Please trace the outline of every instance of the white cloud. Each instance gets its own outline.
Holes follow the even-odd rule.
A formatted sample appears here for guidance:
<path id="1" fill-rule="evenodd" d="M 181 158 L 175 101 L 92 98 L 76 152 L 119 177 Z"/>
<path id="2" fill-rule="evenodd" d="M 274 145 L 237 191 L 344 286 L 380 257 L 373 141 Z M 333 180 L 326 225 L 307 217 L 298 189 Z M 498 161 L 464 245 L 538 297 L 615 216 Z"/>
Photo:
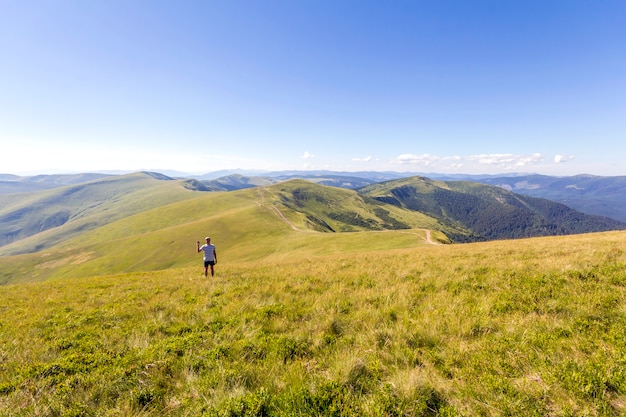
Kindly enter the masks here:
<path id="1" fill-rule="evenodd" d="M 418 169 L 445 170 L 445 171 L 458 169 L 464 166 L 464 157 L 460 156 L 450 156 L 440 157 L 427 154 L 423 154 L 419 155 L 415 154 L 402 154 L 390 162 L 394 165 L 398 165 L 413 166 Z"/>
<path id="2" fill-rule="evenodd" d="M 466 159 L 470 161 L 476 161 L 480 164 L 487 165 L 492 165 L 509 164 L 514 161 L 514 156 L 511 154 L 482 154 L 480 155 L 475 155 L 467 156 Z"/>
<path id="3" fill-rule="evenodd" d="M 316 156 L 307 151 L 305 151 L 303 155 L 300 157 L 303 159 L 310 159 L 315 157 Z"/>
<path id="4" fill-rule="evenodd" d="M 512 170 L 542 163 L 545 159 L 541 153 L 526 154 L 498 153 L 484 154 L 461 156 L 457 155 L 451 156 L 435 156 L 428 154 L 404 154 L 400 155 L 391 161 L 391 164 L 413 166 L 418 169 L 423 168 L 446 171 L 464 169 L 475 169 L 487 166 L 502 170 Z"/>
<path id="5" fill-rule="evenodd" d="M 559 154 L 556 154 L 554 157 L 554 162 L 557 163 L 562 163 L 567 162 L 574 159 L 575 158 L 573 155 L 567 156 Z"/>
<path id="6" fill-rule="evenodd" d="M 522 167 L 529 165 L 532 165 L 540 163 L 544 161 L 544 159 L 543 155 L 538 153 L 535 153 L 531 155 L 523 155 L 519 156 L 517 161 L 515 166 Z"/>
<path id="7" fill-rule="evenodd" d="M 352 161 L 359 162 L 368 162 L 373 158 L 370 156 L 368 156 L 364 158 L 352 158 Z"/>
<path id="8" fill-rule="evenodd" d="M 426 166 L 430 166 L 434 162 L 439 159 L 439 158 L 426 154 L 419 155 L 413 154 L 405 154 L 398 156 L 395 160 L 396 163 L 402 165 L 411 165 Z"/>
<path id="9" fill-rule="evenodd" d="M 497 165 L 506 168 L 523 167 L 539 163 L 543 161 L 543 155 L 539 153 L 529 154 L 531 155 L 519 154 L 509 154 L 489 154 L 473 155 L 465 157 L 466 160 L 478 162 L 479 164 L 486 165 Z"/>

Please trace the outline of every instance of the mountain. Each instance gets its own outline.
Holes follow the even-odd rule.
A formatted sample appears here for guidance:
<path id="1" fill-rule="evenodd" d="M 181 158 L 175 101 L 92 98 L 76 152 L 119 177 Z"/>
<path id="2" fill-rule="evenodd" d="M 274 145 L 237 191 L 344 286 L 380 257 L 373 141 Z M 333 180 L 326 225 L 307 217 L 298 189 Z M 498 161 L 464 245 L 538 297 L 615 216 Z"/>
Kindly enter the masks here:
<path id="1" fill-rule="evenodd" d="M 179 181 L 157 173 L 138 173 L 120 176 L 106 176 L 92 181 L 36 192 L 2 195 L 0 213 L 0 255 L 27 253 L 38 251 L 57 244 L 67 239 L 117 220 L 163 204 L 193 197 L 193 193 L 181 186 Z M 30 236 L 35 238 L 27 240 Z"/>
<path id="2" fill-rule="evenodd" d="M 229 191 L 273 184 L 291 179 L 303 179 L 320 184 L 350 189 L 358 189 L 375 183 L 416 176 L 420 176 L 443 181 L 469 181 L 498 186 L 518 194 L 547 199 L 564 204 L 584 213 L 608 217 L 626 222 L 626 176 L 610 177 L 582 175 L 566 177 L 558 177 L 528 174 L 494 175 L 477 175 L 457 174 L 381 172 L 373 171 L 350 172 L 332 171 L 308 171 L 304 170 L 280 171 L 223 170 L 199 175 L 195 175 L 179 172 L 162 172 L 172 179 L 182 179 L 187 181 L 186 188 L 199 191 Z M 21 177 L 9 174 L 0 174 L 0 195 L 21 192 L 30 192 L 86 182 L 114 174 L 41 175 L 30 177 Z"/>
<path id="3" fill-rule="evenodd" d="M 531 237 L 538 236 L 561 235 L 626 229 L 626 223 L 601 216 L 587 215 L 561 204 L 548 200 L 516 194 L 499 187 L 465 181 L 437 181 L 422 177 L 412 177 L 403 179 L 374 184 L 357 190 L 361 193 L 374 199 L 400 207 L 421 212 L 435 218 L 442 224 L 472 231 L 471 235 L 462 234 L 448 235 L 452 240 L 457 242 Z"/>
<path id="4" fill-rule="evenodd" d="M 402 209 L 367 197 L 354 191 L 335 187 L 322 186 L 305 180 L 291 180 L 266 188 L 283 212 L 287 213 L 299 223 L 300 227 L 319 232 L 343 232 L 395 230 L 418 228 L 426 228 L 443 229 L 434 219 L 427 215 Z"/>
<path id="5" fill-rule="evenodd" d="M 369 171 L 353 172 L 343 172 L 319 170 L 315 171 L 307 171 L 301 170 L 287 171 L 259 172 L 238 170 L 240 171 L 219 171 L 195 177 L 189 180 L 193 189 L 205 191 L 229 191 L 258 186 L 263 186 L 293 179 L 304 179 L 319 184 L 350 189 L 357 189 L 378 182 L 407 177 L 407 173 Z"/>
<path id="6" fill-rule="evenodd" d="M 479 178 L 473 179 L 473 181 L 491 185 L 495 185 L 517 193 L 551 200 L 562 203 L 570 207 L 588 214 L 594 214 L 613 218 L 626 222 L 626 176 L 607 177 L 588 175 L 581 175 L 566 177 L 555 177 L 540 175 L 526 175 L 527 176 L 504 177 L 506 176 Z"/>
<path id="7" fill-rule="evenodd" d="M 392 248 L 407 248 L 426 243 L 468 242 L 501 239 L 571 234 L 626 229 L 625 223 L 603 217 L 586 215 L 553 201 L 514 194 L 499 187 L 463 181 L 437 181 L 421 177 L 413 177 L 373 184 L 357 190 L 326 186 L 306 180 L 289 180 L 265 186 L 250 187 L 234 191 L 206 192 L 195 191 L 188 180 L 145 172 L 102 179 L 40 192 L 5 195 L 0 213 L 0 228 L 3 240 L 0 249 L 0 283 L 21 280 L 43 280 L 51 277 L 82 276 L 152 270 L 189 265 L 195 253 L 194 243 L 208 234 L 214 236 L 214 242 L 228 248 L 229 255 L 243 261 L 256 262 L 287 254 L 305 253 L 309 256 L 340 250 L 347 253 L 353 250 L 388 250 Z"/>
<path id="8" fill-rule="evenodd" d="M 361 230 L 392 230 L 424 227 L 441 232 L 456 242 L 581 233 L 624 229 L 625 223 L 600 216 L 586 215 L 562 204 L 513 193 L 504 189 L 501 181 L 495 186 L 465 181 L 437 181 L 422 177 L 410 177 L 375 183 L 363 178 L 313 174 L 306 180 L 289 180 L 298 173 L 286 174 L 282 177 L 247 177 L 237 174 L 209 181 L 190 179 L 175 179 L 161 174 L 144 172 L 118 176 L 108 176 L 95 180 L 39 192 L 3 195 L 0 216 L 0 255 L 36 252 L 84 232 L 123 218 L 176 201 L 197 198 L 197 191 L 231 191 L 264 187 L 271 190 L 281 189 L 279 201 L 286 212 L 293 212 L 306 219 L 305 228 L 328 232 L 341 232 Z M 63 178 L 61 182 L 80 181 L 86 177 Z M 358 184 L 367 184 L 357 189 L 358 193 L 350 189 Z M 516 182 L 518 188 L 530 181 Z M 414 213 L 419 213 L 422 218 L 417 220 Z M 44 183 L 53 184 L 54 180 L 48 179 Z M 604 187 L 601 193 L 611 189 Z M 37 239 L 24 240 L 32 236 Z"/>
<path id="9" fill-rule="evenodd" d="M 280 180 L 268 177 L 251 176 L 246 176 L 239 174 L 234 174 L 211 180 L 185 179 L 185 187 L 197 191 L 231 191 L 248 188 L 270 185 L 280 181 Z"/>
<path id="10" fill-rule="evenodd" d="M 370 184 L 375 183 L 375 181 L 359 177 L 336 175 L 311 174 L 307 175 L 293 174 L 285 174 L 269 176 L 246 176 L 239 174 L 230 175 L 211 180 L 206 180 L 188 179 L 187 184 L 188 188 L 200 191 L 230 191 L 261 186 L 265 186 L 294 179 L 303 179 L 318 184 L 342 188 L 351 189 L 360 188 Z"/>
<path id="11" fill-rule="evenodd" d="M 230 175 L 204 182 L 204 187 L 210 190 L 231 190 L 253 186 L 261 181 L 263 185 L 291 179 L 304 179 L 325 185 L 351 189 L 358 189 L 375 183 L 416 176 L 420 176 L 443 181 L 468 181 L 497 186 L 518 194 L 547 199 L 564 204 L 583 213 L 613 218 L 622 221 L 626 221 L 626 176 L 607 177 L 587 175 L 581 175 L 565 177 L 557 177 L 541 175 L 519 174 L 505 176 L 497 175 L 464 175 L 422 174 L 390 172 L 374 172 L 368 171 L 356 172 L 312 171 L 279 171 L 277 172 L 267 172 L 258 177 L 241 175 Z"/>
<path id="12" fill-rule="evenodd" d="M 51 278 L 80 277 L 142 271 L 149 271 L 194 265 L 198 262 L 194 243 L 209 234 L 217 246 L 220 261 L 228 259 L 253 263 L 294 256 L 317 256 L 339 251 L 343 253 L 391 250 L 395 248 L 411 248 L 435 242 L 447 243 L 446 228 L 431 217 L 364 197 L 355 191 L 321 185 L 302 180 L 292 180 L 265 187 L 250 188 L 229 192 L 200 192 L 189 190 L 184 180 L 158 178 L 142 173 L 122 177 L 107 187 L 99 182 L 89 183 L 79 190 L 59 189 L 54 197 L 63 199 L 69 193 L 77 198 L 71 206 L 69 219 L 61 225 L 16 241 L 0 249 L 0 284 L 45 280 Z M 86 191 L 93 187 L 100 200 L 98 204 L 91 203 Z M 79 208 L 91 206 L 89 216 L 82 218 Z M 53 210 L 36 212 L 40 220 Z"/>
<path id="13" fill-rule="evenodd" d="M 111 175 L 92 173 L 82 173 L 80 174 L 53 175 L 19 176 L 7 174 L 0 174 L 0 195 L 5 194 L 40 191 L 44 190 L 57 188 L 69 185 L 78 184 L 108 177 Z"/>
<path id="14" fill-rule="evenodd" d="M 300 170 L 295 170 L 293 171 L 278 171 L 266 173 L 266 176 L 274 177 L 293 178 L 311 179 L 325 177 L 333 177 L 356 178 L 367 180 L 373 183 L 378 182 L 402 178 L 417 175 L 410 173 L 405 173 L 386 171 L 352 171 L 348 172 L 342 171 L 316 170 L 310 170 L 306 171 Z"/>

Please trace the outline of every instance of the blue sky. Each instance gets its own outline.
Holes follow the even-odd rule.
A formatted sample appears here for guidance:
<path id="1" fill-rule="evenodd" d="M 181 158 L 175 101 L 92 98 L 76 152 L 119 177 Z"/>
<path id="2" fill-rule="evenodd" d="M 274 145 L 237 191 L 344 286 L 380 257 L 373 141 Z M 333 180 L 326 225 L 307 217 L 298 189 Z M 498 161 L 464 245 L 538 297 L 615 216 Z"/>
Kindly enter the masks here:
<path id="1" fill-rule="evenodd" d="M 1 0 L 0 9 L 0 173 L 62 172 L 153 169 L 202 173 L 225 169 L 284 170 L 288 169 L 371 170 L 469 174 L 514 173 L 626 175 L 626 1 L 495 1 L 399 0 L 132 1 Z"/>

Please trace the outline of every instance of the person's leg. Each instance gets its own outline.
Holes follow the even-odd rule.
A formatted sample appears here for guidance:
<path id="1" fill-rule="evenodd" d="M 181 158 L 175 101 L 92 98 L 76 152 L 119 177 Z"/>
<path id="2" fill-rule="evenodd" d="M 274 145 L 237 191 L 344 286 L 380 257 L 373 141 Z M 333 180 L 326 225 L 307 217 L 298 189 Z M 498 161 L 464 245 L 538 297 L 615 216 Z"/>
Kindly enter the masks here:
<path id="1" fill-rule="evenodd" d="M 211 275 L 213 278 L 214 274 L 214 264 L 212 263 L 210 265 L 211 271 Z"/>
<path id="2" fill-rule="evenodd" d="M 206 278 L 208 275 L 208 268 L 209 264 L 208 262 L 204 262 L 204 274 Z"/>

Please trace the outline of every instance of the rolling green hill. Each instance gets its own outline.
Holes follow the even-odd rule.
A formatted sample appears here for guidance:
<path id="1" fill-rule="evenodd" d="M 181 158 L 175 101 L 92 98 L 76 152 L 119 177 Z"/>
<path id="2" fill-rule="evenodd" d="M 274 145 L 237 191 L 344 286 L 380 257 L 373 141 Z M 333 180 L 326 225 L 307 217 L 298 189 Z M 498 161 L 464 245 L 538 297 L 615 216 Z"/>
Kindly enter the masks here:
<path id="1" fill-rule="evenodd" d="M 435 220 L 427 216 L 375 201 L 368 202 L 356 192 L 296 180 L 265 187 L 228 192 L 194 192 L 185 189 L 182 182 L 153 179 L 141 175 L 132 177 L 131 183 L 148 181 L 154 188 L 140 194 L 145 200 L 135 202 L 144 209 L 133 214 L 116 212 L 120 219 L 107 218 L 105 223 L 73 235 L 63 231 L 66 227 L 73 231 L 78 220 L 22 240 L 6 247 L 5 251 L 23 252 L 15 255 L 0 257 L 0 283 L 39 281 L 49 279 L 156 270 L 197 264 L 200 260 L 195 252 L 195 242 L 210 233 L 222 260 L 255 261 L 302 255 L 312 256 L 332 253 L 419 246 L 429 239 L 439 242 L 448 241 Z M 25 248 L 34 248 L 37 242 L 50 240 L 57 243 L 27 254 Z M 177 201 L 166 204 L 158 197 L 171 191 L 174 186 Z M 126 197 L 137 199 L 139 195 L 130 193 Z M 350 231 L 354 233 L 335 233 L 331 231 Z"/>
<path id="2" fill-rule="evenodd" d="M 2 196 L 2 206 L 0 210 L 0 256 L 40 251 L 65 240 L 124 217 L 161 205 L 194 197 L 192 193 L 181 187 L 180 183 L 160 174 L 148 173 L 138 173 L 121 176 L 114 176 L 33 193 L 21 193 Z"/>
<path id="3" fill-rule="evenodd" d="M 584 214 L 559 203 L 548 200 L 515 194 L 498 187 L 464 181 L 436 181 L 421 177 L 412 177 L 370 185 L 358 190 L 362 194 L 393 205 L 426 214 L 449 226 L 471 231 L 473 233 L 447 234 L 451 239 L 458 242 L 484 240 L 520 238 L 538 236 L 560 235 L 626 229 L 626 223 L 604 217 Z"/>
<path id="4" fill-rule="evenodd" d="M 36 193 L 6 195 L 0 214 L 0 224 L 5 245 L 0 248 L 0 284 L 38 281 L 54 278 L 89 276 L 165 269 L 193 265 L 198 259 L 193 252 L 195 243 L 209 233 L 228 258 L 243 261 L 270 260 L 287 256 L 314 256 L 342 252 L 413 247 L 427 242 L 442 243 L 580 233 L 625 228 L 624 224 L 608 219 L 584 215 L 557 203 L 514 194 L 497 187 L 467 182 L 444 182 L 415 177 L 380 183 L 356 190 L 325 186 L 302 180 L 292 180 L 271 185 L 226 192 L 204 192 L 195 190 L 188 180 L 176 180 L 159 174 L 136 173 Z"/>
<path id="5" fill-rule="evenodd" d="M 436 221 L 428 216 L 421 213 L 407 211 L 363 196 L 351 190 L 332 187 L 320 186 L 304 180 L 292 180 L 270 187 L 266 188 L 275 204 L 279 204 L 300 227 L 323 232 L 350 232 L 366 230 L 394 230 L 414 228 L 418 226 L 434 228 L 438 226 Z"/>

